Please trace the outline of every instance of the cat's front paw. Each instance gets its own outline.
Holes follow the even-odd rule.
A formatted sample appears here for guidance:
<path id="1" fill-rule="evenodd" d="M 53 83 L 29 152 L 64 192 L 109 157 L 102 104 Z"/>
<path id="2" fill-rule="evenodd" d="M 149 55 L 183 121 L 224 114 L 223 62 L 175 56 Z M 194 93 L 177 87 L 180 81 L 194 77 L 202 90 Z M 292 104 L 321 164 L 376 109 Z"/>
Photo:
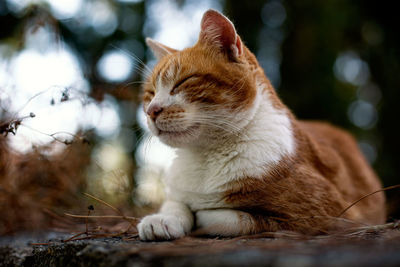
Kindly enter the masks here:
<path id="1" fill-rule="evenodd" d="M 170 215 L 158 214 L 148 216 L 144 217 L 138 225 L 137 227 L 139 234 L 140 239 L 144 241 L 159 240 L 170 240 L 179 238 L 185 235 L 185 230 L 182 221 L 179 217 L 174 216 Z"/>

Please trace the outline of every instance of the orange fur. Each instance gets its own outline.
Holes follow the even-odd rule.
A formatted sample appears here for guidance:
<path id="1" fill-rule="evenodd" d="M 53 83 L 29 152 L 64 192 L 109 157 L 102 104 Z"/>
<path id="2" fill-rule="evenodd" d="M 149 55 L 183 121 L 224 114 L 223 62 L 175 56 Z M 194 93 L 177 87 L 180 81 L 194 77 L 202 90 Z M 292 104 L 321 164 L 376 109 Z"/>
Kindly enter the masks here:
<path id="1" fill-rule="evenodd" d="M 379 180 L 360 152 L 354 139 L 347 133 L 326 123 L 294 120 L 296 131 L 297 149 L 296 154 L 292 157 L 284 159 L 261 180 L 249 178 L 231 184 L 225 195 L 225 200 L 235 208 L 247 212 L 252 215 L 255 222 L 249 233 L 257 233 L 265 231 L 292 230 L 307 233 L 323 233 L 330 230 L 338 229 L 345 225 L 340 221 L 334 218 L 353 202 L 365 195 L 381 188 Z M 343 217 L 358 223 L 373 224 L 379 224 L 384 223 L 386 218 L 385 207 L 385 201 L 383 193 L 377 193 L 359 203 L 347 211 Z"/>

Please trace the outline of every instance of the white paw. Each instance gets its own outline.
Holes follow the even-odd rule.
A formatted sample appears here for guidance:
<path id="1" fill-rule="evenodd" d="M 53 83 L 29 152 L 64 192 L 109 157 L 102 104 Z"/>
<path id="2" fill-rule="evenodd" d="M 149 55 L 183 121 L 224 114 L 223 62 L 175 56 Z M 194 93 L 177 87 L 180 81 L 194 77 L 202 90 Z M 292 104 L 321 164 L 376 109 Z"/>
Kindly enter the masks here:
<path id="1" fill-rule="evenodd" d="M 184 228 L 182 221 L 177 216 L 158 214 L 148 216 L 144 217 L 138 225 L 137 227 L 139 234 L 140 239 L 144 241 L 157 240 L 168 240 L 180 238 L 186 234 Z"/>
<path id="2" fill-rule="evenodd" d="M 195 213 L 196 221 L 195 219 L 196 224 L 196 228 L 202 228 L 209 227 L 210 225 L 210 221 L 214 221 L 209 219 L 209 211 L 207 210 L 200 210 Z"/>
<path id="3" fill-rule="evenodd" d="M 202 228 L 216 226 L 226 226 L 226 227 L 230 225 L 237 224 L 239 220 L 239 218 L 237 212 L 229 209 L 217 209 L 215 210 L 201 210 L 196 212 L 196 227 L 198 228 Z"/>
<path id="4" fill-rule="evenodd" d="M 215 210 L 201 210 L 196 212 L 196 227 L 199 232 L 207 235 L 226 236 L 236 236 L 247 232 L 250 225 L 247 221 L 248 221 L 248 214 L 239 211 L 228 209 L 217 209 Z"/>

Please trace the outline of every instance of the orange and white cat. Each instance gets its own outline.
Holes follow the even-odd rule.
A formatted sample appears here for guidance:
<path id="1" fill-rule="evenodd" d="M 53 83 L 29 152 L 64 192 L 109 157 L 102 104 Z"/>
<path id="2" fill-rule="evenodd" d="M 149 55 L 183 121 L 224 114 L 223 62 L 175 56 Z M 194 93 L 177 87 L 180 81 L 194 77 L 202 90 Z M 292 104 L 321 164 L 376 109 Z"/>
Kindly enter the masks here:
<path id="1" fill-rule="evenodd" d="M 195 229 L 200 229 L 204 235 L 235 236 L 269 231 L 290 230 L 305 233 L 322 233 L 342 227 L 341 220 L 335 218 L 352 202 L 369 193 L 381 188 L 380 182 L 360 152 L 354 139 L 347 133 L 326 123 L 299 121 L 279 99 L 253 54 L 244 46 L 233 25 L 225 16 L 211 9 L 203 15 L 198 43 L 192 47 L 178 51 L 150 39 L 146 42 L 159 60 L 144 88 L 143 102 L 150 129 L 161 141 L 177 149 L 177 156 L 165 179 L 167 199 L 158 213 L 144 217 L 138 225 L 139 236 L 143 240 L 175 239 L 188 234 Z M 382 192 L 365 199 L 347 211 L 342 217 L 352 221 L 369 224 L 383 223 L 385 219 L 385 200 Z"/>

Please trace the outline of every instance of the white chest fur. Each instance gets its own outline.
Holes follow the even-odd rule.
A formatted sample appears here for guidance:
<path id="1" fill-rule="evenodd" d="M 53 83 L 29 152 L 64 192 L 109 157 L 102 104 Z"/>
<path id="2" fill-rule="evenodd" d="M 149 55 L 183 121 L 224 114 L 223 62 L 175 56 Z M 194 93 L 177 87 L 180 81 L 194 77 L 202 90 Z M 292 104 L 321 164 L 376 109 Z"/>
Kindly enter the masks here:
<path id="1" fill-rule="evenodd" d="M 248 177 L 257 178 L 262 178 L 268 170 L 284 156 L 293 153 L 295 144 L 290 120 L 285 111 L 274 108 L 266 94 L 259 93 L 255 114 L 249 124 L 245 127 L 243 136 L 229 140 L 220 145 L 207 149 L 181 149 L 177 151 L 178 155 L 170 169 L 165 181 L 167 189 L 167 198 L 186 203 L 194 211 L 213 208 L 224 208 L 229 207 L 220 199 L 227 183 Z"/>

